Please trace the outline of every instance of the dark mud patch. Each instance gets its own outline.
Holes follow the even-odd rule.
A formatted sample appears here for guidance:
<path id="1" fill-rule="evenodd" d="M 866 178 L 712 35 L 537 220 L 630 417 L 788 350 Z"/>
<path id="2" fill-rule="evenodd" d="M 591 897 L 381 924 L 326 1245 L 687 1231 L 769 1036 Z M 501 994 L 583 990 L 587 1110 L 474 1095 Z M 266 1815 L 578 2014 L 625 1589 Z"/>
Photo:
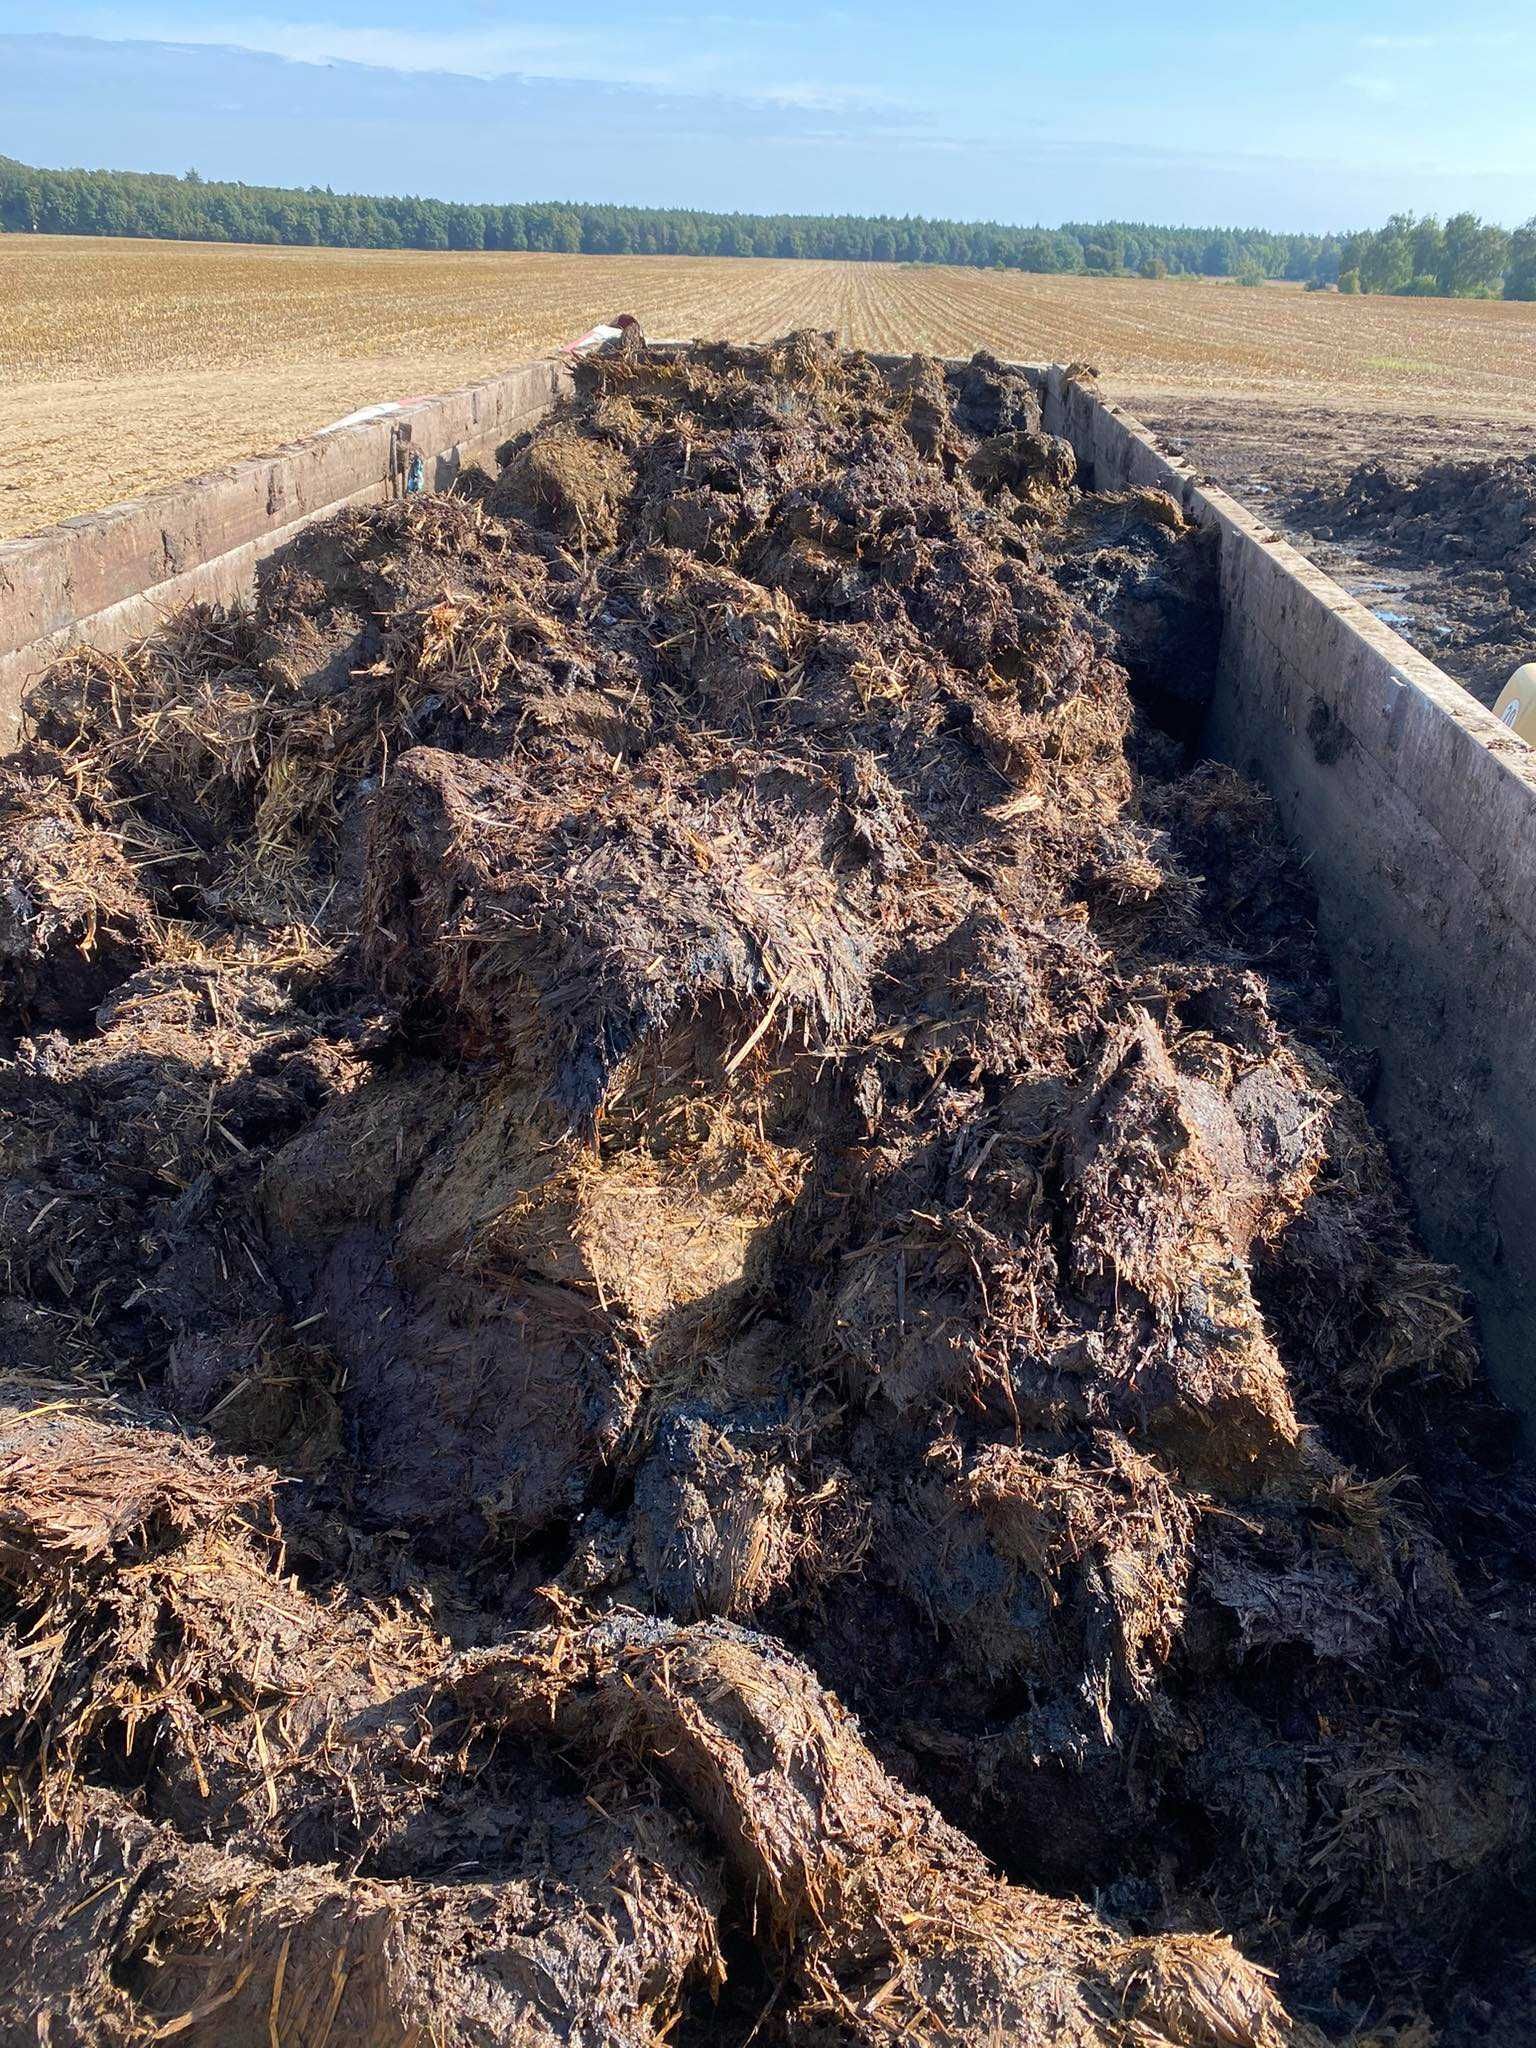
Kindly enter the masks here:
<path id="1" fill-rule="evenodd" d="M 1358 414 L 1259 405 L 1238 409 L 1215 401 L 1148 405 L 1146 417 L 1164 444 L 1271 521 L 1373 612 L 1491 707 L 1515 669 L 1536 656 L 1536 431 L 1524 423 Z"/>
<path id="2" fill-rule="evenodd" d="M 1340 484 L 1302 493 L 1288 507 L 1288 517 L 1306 533 L 1389 572 L 1354 586 L 1377 616 L 1423 643 L 1434 656 L 1490 706 L 1516 668 L 1536 656 L 1536 457 L 1439 461 L 1410 472 L 1386 461 L 1365 464 Z"/>

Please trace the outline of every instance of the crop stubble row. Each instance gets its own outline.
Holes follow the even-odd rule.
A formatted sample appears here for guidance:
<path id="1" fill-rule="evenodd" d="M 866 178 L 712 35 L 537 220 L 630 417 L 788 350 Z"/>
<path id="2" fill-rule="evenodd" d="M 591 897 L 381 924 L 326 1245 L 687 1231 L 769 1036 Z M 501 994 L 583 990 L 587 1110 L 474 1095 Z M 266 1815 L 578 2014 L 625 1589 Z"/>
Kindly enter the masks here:
<path id="1" fill-rule="evenodd" d="M 652 333 L 760 339 L 801 326 L 832 327 L 845 345 L 964 354 L 981 345 L 1018 358 L 1094 361 L 1119 394 L 1223 393 L 1492 417 L 1536 417 L 1536 307 L 1473 302 L 1349 301 L 1287 289 L 1240 290 L 1214 283 L 1103 281 L 939 268 L 755 260 L 443 254 L 254 248 L 12 236 L 0 241 L 0 534 L 14 534 L 151 489 L 312 430 L 360 404 L 468 383 L 559 342 L 603 314 L 632 309 Z"/>

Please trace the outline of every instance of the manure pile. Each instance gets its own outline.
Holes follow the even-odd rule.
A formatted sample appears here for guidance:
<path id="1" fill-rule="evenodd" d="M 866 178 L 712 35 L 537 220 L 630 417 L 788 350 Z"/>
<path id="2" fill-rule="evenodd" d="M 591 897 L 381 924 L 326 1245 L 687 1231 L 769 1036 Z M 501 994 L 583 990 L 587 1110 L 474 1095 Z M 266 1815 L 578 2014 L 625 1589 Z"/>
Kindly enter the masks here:
<path id="1" fill-rule="evenodd" d="M 1536 456 L 1436 460 L 1411 473 L 1377 460 L 1364 464 L 1348 476 L 1297 498 L 1295 510 L 1315 527 L 1334 539 L 1363 539 L 1388 562 L 1416 569 L 1439 569 L 1479 579 L 1489 595 L 1502 599 L 1505 609 L 1536 612 Z"/>
<path id="2" fill-rule="evenodd" d="M 1380 615 L 1406 632 L 1491 709 L 1514 670 L 1536 656 L 1536 455 L 1435 460 L 1419 466 L 1374 461 L 1289 496 L 1285 516 L 1343 560 L 1338 573 L 1354 588 L 1365 589 Z"/>
<path id="3" fill-rule="evenodd" d="M 616 350 L 581 365 L 575 399 L 456 494 L 343 515 L 268 563 L 250 613 L 188 612 L 130 655 L 72 654 L 33 690 L 26 744 L 0 766 L 0 1757 L 0 2041 L 39 2044 L 886 2048 L 1277 2048 L 1333 2040 L 1439 2048 L 1531 2039 L 1532 1528 L 1453 1275 L 1426 1259 L 1359 1098 L 1371 1074 L 1339 1036 L 1302 879 L 1253 785 L 1190 754 L 1218 632 L 1207 544 L 1158 493 L 1085 493 L 1022 377 L 990 361 L 886 371 L 803 334 L 764 349 Z"/>

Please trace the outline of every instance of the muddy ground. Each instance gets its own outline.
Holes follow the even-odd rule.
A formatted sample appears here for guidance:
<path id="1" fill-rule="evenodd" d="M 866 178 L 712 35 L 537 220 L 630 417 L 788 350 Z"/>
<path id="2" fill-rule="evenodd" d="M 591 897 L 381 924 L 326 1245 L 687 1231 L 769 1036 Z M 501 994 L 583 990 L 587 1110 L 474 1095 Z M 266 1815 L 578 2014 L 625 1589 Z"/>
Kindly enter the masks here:
<path id="1" fill-rule="evenodd" d="M 1516 667 L 1536 657 L 1536 429 L 1513 421 L 1449 420 L 1442 414 L 1354 413 L 1330 407 L 1287 407 L 1258 402 L 1160 399 L 1132 406 L 1168 449 L 1185 455 L 1201 472 L 1257 510 L 1383 619 L 1490 707 Z"/>
<path id="2" fill-rule="evenodd" d="M 564 2044 L 569 2048 L 1022 2043 L 1024 2048 L 1507 2048 L 1530 2037 L 1536 1523 L 1454 1274 L 1426 1258 L 1368 1114 L 1371 1068 L 1342 1038 L 1303 879 L 1259 790 L 1192 753 L 1217 639 L 1209 547 L 1161 494 L 1085 495 L 1024 380 L 989 360 L 887 373 L 801 334 L 765 349 L 610 350 L 580 368 L 576 399 L 457 493 L 342 516 L 269 563 L 249 614 L 193 610 L 130 655 L 75 654 L 34 688 L 24 747 L 0 766 L 0 1746 L 0 2041 L 35 2044 Z"/>

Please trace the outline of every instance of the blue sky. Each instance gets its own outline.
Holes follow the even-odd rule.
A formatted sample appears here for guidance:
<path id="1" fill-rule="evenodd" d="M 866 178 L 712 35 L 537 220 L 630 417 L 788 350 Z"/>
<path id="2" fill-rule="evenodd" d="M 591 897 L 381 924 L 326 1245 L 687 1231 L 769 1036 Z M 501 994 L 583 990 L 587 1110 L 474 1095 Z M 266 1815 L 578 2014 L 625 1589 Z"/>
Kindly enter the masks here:
<path id="1" fill-rule="evenodd" d="M 173 0 L 51 6 L 0 0 L 0 151 L 33 162 L 182 170 L 261 181 L 492 199 L 553 196 L 773 210 L 920 212 L 1041 222 L 1109 216 L 1315 228 L 1374 222 L 1399 206 L 1444 212 L 1467 207 L 1510 223 L 1536 213 L 1536 11 L 1529 0 L 1475 0 L 1456 9 L 1419 0 L 1308 0 L 1257 11 L 1213 0 L 951 7 L 907 3 L 824 7 L 801 0 L 746 0 L 742 10 L 461 0 L 327 0 L 307 11 L 278 0 L 208 6 Z"/>

